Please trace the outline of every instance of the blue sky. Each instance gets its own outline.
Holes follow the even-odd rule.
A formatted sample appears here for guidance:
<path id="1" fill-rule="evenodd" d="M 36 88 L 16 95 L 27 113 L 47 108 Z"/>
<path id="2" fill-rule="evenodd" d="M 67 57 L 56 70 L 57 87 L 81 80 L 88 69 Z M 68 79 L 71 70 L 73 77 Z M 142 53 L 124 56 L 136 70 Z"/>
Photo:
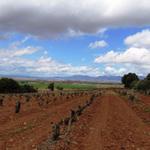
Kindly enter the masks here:
<path id="1" fill-rule="evenodd" d="M 40 0 L 37 2 L 34 0 L 28 0 L 17 3 L 17 0 L 9 0 L 6 2 L 0 2 L 0 75 L 10 75 L 47 76 L 53 76 L 84 75 L 96 76 L 103 75 L 122 75 L 129 72 L 134 72 L 140 75 L 147 75 L 150 71 L 150 19 L 148 15 L 150 12 L 150 2 L 147 0 L 141 1 L 133 0 L 132 4 L 129 0 L 115 0 L 113 4 L 110 0 L 87 0 L 79 1 L 72 0 L 68 2 L 67 0 L 61 0 L 61 2 L 57 0 Z"/>

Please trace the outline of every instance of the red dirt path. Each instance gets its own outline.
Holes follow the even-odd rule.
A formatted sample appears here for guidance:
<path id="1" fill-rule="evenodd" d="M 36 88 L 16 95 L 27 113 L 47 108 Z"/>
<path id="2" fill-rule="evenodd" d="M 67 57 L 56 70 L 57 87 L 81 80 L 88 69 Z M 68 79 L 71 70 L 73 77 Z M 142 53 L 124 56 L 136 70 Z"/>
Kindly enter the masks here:
<path id="1" fill-rule="evenodd" d="M 150 130 L 148 127 L 125 102 L 125 101 L 120 98 L 116 95 L 112 93 L 113 94 L 108 94 L 102 97 L 103 98 L 98 98 L 94 103 L 83 115 L 76 124 L 72 127 L 72 131 L 70 135 L 69 140 L 70 142 L 66 143 L 61 141 L 56 147 L 55 150 L 91 150 L 149 150 L 150 148 Z"/>

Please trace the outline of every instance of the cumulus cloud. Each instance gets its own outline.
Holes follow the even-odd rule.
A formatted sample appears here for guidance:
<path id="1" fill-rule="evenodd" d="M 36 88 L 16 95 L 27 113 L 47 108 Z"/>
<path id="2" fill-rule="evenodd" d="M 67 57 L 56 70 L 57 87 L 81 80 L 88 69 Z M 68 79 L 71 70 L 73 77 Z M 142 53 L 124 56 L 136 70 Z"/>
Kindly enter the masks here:
<path id="1" fill-rule="evenodd" d="M 52 59 L 53 58 L 47 57 L 42 57 L 35 62 L 33 62 L 34 65 L 27 70 L 29 70 L 33 73 L 38 73 L 40 75 L 41 73 L 47 75 L 47 76 L 50 75 L 50 76 L 55 75 L 69 75 L 80 74 L 95 75 L 93 76 L 99 75 L 99 69 L 97 68 L 86 66 L 74 66 L 70 64 L 64 64 Z"/>
<path id="2" fill-rule="evenodd" d="M 134 47 L 140 47 L 138 48 L 142 47 L 146 48 L 150 48 L 150 30 L 149 29 L 145 29 L 147 30 L 144 30 L 133 35 L 128 36 L 124 41 L 126 45 L 128 45 Z"/>
<path id="3" fill-rule="evenodd" d="M 7 47 L 9 48 L 0 49 L 0 58 L 4 59 L 8 58 L 12 59 L 12 58 L 21 56 L 28 55 L 35 53 L 43 48 L 36 46 L 25 46 L 24 48 L 23 44 L 29 39 L 29 37 L 25 37 L 25 38 L 19 41 L 16 41 L 12 43 Z"/>
<path id="4" fill-rule="evenodd" d="M 49 57 L 42 57 L 35 60 L 27 59 L 19 57 L 15 57 L 14 59 L 8 57 L 2 58 L 0 57 L 1 60 L 0 65 L 0 73 L 7 74 L 9 70 L 9 74 L 22 74 L 23 71 L 24 75 L 39 76 L 46 76 L 44 77 L 59 75 L 63 76 L 70 75 L 78 74 L 87 75 L 91 75 L 96 76 L 100 74 L 100 72 L 98 68 L 91 67 L 87 66 L 74 66 L 70 64 L 61 63 Z"/>
<path id="5" fill-rule="evenodd" d="M 120 75 L 120 76 L 126 73 L 127 72 L 126 68 L 118 68 L 120 69 L 110 66 L 106 66 L 104 70 L 104 73 L 102 74 L 107 75 L 112 75 L 116 76 Z"/>
<path id="6" fill-rule="evenodd" d="M 96 41 L 89 44 L 89 48 L 93 49 L 105 47 L 108 45 L 106 41 L 102 40 L 100 41 Z"/>
<path id="7" fill-rule="evenodd" d="M 110 51 L 104 55 L 97 57 L 95 60 L 96 63 L 123 63 L 140 64 L 145 64 L 150 65 L 150 51 L 144 48 L 136 48 L 132 47 L 134 48 L 130 48 L 124 51 L 125 52 L 120 52 Z"/>
<path id="8" fill-rule="evenodd" d="M 98 33 L 100 29 L 109 27 L 128 26 L 132 26 L 150 25 L 150 16 L 149 18 L 150 11 L 150 0 L 113 0 L 115 1 L 109 0 L 65 0 L 20 0 L 22 1 L 14 0 L 8 0 L 6 1 L 0 1 L 0 31 L 8 32 L 12 32 L 27 33 L 35 36 L 44 38 L 51 37 L 57 37 L 61 35 L 78 35 Z"/>
<path id="9" fill-rule="evenodd" d="M 9 73 L 11 75 L 22 75 L 22 72 L 24 75 L 39 76 L 45 76 L 45 77 L 57 75 L 66 75 L 83 74 L 96 76 L 99 75 L 100 72 L 98 68 L 94 67 L 87 66 L 83 65 L 79 66 L 74 66 L 70 64 L 60 63 L 59 61 L 55 60 L 48 56 L 48 52 L 45 50 L 44 52 L 43 50 L 41 47 L 27 46 L 23 46 L 22 43 L 26 41 L 25 39 L 12 43 L 8 48 L 4 49 L 0 49 L 0 74 L 4 74 L 4 75 Z M 44 56 L 39 57 L 35 57 L 33 60 L 32 56 L 30 57 L 23 57 L 26 55 L 31 55 L 36 53 L 40 51 L 42 49 L 43 55 Z"/>
<path id="10" fill-rule="evenodd" d="M 107 65 L 108 64 L 113 64 L 114 66 L 119 64 L 126 69 L 127 72 L 134 72 L 140 74 L 146 75 L 150 70 L 150 50 L 143 48 L 136 48 L 132 47 L 122 52 L 109 51 L 109 52 L 103 55 L 99 56 L 96 58 L 95 59 L 95 63 L 102 63 Z M 120 74 L 120 68 L 115 70 L 119 72 L 117 73 Z M 112 71 L 114 72 L 113 69 Z M 111 73 L 111 70 L 110 71 Z"/>
<path id="11" fill-rule="evenodd" d="M 144 30 L 142 31 L 137 33 L 133 35 L 129 36 L 124 40 L 127 45 L 129 45 L 129 48 L 128 48 L 123 51 L 117 52 L 119 51 L 114 51 L 112 50 L 106 53 L 95 58 L 94 62 L 97 63 L 102 63 L 107 65 L 110 64 L 117 65 L 119 64 L 126 69 L 127 72 L 134 72 L 140 74 L 146 75 L 150 70 L 150 31 L 148 30 Z M 120 70 L 115 68 L 115 70 L 112 68 L 108 68 L 110 67 L 106 68 L 106 72 L 111 72 L 111 71 L 115 73 L 116 70 L 120 75 Z"/>

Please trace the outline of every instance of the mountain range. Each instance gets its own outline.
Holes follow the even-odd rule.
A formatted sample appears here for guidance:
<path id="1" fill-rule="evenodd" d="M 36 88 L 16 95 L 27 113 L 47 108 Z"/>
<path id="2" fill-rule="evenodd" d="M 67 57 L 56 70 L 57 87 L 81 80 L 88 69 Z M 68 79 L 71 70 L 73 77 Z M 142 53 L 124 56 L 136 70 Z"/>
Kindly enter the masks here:
<path id="1" fill-rule="evenodd" d="M 84 75 L 80 75 L 66 76 L 62 77 L 64 76 L 48 77 L 36 77 L 16 75 L 0 75 L 0 77 L 6 77 L 15 79 L 20 80 L 46 80 L 51 81 L 49 80 L 54 81 L 79 81 L 94 82 L 121 82 L 121 76 L 98 76 L 96 77 Z"/>

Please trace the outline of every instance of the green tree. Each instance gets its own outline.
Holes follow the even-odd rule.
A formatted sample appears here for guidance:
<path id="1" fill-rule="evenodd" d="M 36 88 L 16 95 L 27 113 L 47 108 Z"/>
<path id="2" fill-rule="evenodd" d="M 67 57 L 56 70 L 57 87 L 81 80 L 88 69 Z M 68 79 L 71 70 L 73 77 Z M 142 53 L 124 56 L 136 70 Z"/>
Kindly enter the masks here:
<path id="1" fill-rule="evenodd" d="M 27 84 L 22 85 L 18 85 L 20 84 L 16 81 L 12 79 L 8 78 L 1 78 L 0 81 L 0 93 L 17 93 L 32 92 L 36 92 L 38 91 L 31 86 Z"/>
<path id="2" fill-rule="evenodd" d="M 19 92 L 20 91 L 20 87 L 18 83 L 18 82 L 15 81 L 15 80 L 7 78 L 1 78 L 0 81 L 0 92 L 3 93 L 8 93 Z"/>
<path id="3" fill-rule="evenodd" d="M 150 90 L 150 80 L 141 80 L 141 82 L 140 80 L 136 86 L 136 89 L 139 90 L 145 91 Z"/>
<path id="4" fill-rule="evenodd" d="M 139 81 L 139 80 L 138 76 L 134 73 L 127 73 L 129 74 L 125 74 L 122 78 L 122 82 L 125 86 L 127 88 L 131 88 L 131 86 L 133 81 Z"/>
<path id="5" fill-rule="evenodd" d="M 50 83 L 48 86 L 48 90 L 49 89 L 52 91 L 54 91 L 54 83 Z"/>

